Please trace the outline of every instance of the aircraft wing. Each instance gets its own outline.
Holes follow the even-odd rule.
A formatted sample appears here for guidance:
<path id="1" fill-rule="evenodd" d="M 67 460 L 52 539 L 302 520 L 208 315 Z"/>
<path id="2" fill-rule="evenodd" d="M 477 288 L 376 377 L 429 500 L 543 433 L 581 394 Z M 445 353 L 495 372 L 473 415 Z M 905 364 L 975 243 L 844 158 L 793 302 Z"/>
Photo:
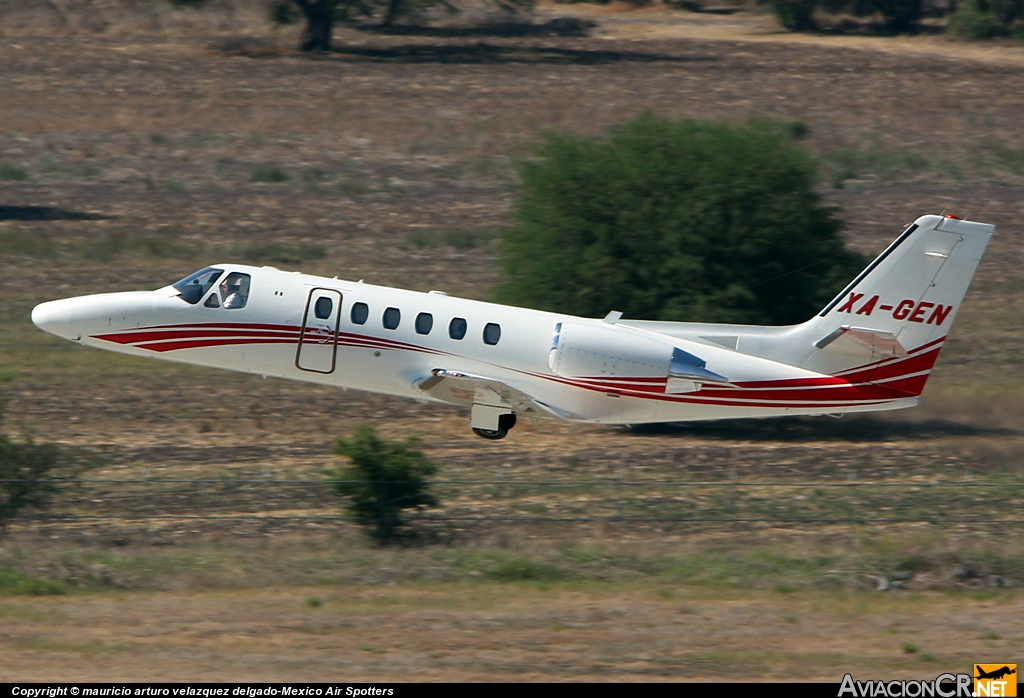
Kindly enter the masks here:
<path id="1" fill-rule="evenodd" d="M 864 357 L 871 360 L 877 360 L 894 357 L 904 358 L 908 355 L 906 350 L 894 335 L 889 332 L 866 328 L 848 326 L 844 325 L 816 342 L 814 346 L 821 350 Z"/>
<path id="2" fill-rule="evenodd" d="M 507 407 L 522 416 L 550 416 L 567 421 L 580 418 L 578 416 L 543 402 L 524 392 L 497 379 L 440 368 L 434 368 L 430 374 L 414 382 L 414 386 L 421 391 L 439 400 L 452 404 L 470 406 L 474 404 Z"/>

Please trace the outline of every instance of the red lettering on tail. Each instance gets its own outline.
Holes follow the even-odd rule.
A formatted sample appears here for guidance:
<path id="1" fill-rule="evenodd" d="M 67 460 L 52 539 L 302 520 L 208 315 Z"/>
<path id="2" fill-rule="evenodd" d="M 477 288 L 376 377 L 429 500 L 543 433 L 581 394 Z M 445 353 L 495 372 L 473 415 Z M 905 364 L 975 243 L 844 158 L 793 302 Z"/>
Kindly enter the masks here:
<path id="1" fill-rule="evenodd" d="M 879 300 L 879 296 L 875 295 L 868 301 L 858 309 L 856 315 L 870 315 L 873 311 L 878 300 Z"/>
<path id="2" fill-rule="evenodd" d="M 862 298 L 864 294 L 860 294 L 851 292 L 848 300 L 843 306 L 839 308 L 837 312 L 853 312 L 853 306 L 855 302 Z"/>
<path id="3" fill-rule="evenodd" d="M 894 319 L 899 320 L 905 319 L 911 312 L 915 305 L 915 301 L 908 299 L 903 299 L 898 305 L 892 313 Z"/>
<path id="4" fill-rule="evenodd" d="M 940 304 L 935 307 L 935 308 L 928 319 L 926 324 L 932 324 L 941 325 L 945 320 L 952 309 L 952 306 L 944 306 Z"/>
<path id="5" fill-rule="evenodd" d="M 917 306 L 909 318 L 909 322 L 924 323 L 924 314 L 927 309 L 933 307 L 934 303 L 921 301 Z"/>

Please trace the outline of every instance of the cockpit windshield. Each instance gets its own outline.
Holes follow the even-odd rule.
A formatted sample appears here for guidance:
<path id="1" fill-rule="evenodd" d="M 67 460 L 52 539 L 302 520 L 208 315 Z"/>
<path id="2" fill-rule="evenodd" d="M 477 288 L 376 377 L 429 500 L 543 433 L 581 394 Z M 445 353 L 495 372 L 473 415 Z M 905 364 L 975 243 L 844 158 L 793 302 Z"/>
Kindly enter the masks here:
<path id="1" fill-rule="evenodd" d="M 211 267 L 206 267 L 173 284 L 174 288 L 179 291 L 180 297 L 186 302 L 193 305 L 199 302 L 206 293 L 216 282 L 224 270 Z"/>

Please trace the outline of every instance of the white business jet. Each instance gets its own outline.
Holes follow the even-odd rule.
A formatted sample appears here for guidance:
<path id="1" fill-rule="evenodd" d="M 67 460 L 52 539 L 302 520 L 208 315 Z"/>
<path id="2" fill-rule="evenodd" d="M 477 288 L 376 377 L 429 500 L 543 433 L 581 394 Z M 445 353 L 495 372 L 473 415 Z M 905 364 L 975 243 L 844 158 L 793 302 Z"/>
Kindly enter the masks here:
<path id="1" fill-rule="evenodd" d="M 34 307 L 31 320 L 41 329 L 84 345 L 129 354 L 470 407 L 472 431 L 487 439 L 502 439 L 521 417 L 605 424 L 622 424 L 875 411 L 915 406 L 994 228 L 948 216 L 929 215 L 915 221 L 817 315 L 802 324 L 782 327 L 628 320 L 615 311 L 598 320 L 456 298 L 437 291 L 422 293 L 269 268 L 217 263 L 156 291 L 97 294 L 47 302 Z"/>

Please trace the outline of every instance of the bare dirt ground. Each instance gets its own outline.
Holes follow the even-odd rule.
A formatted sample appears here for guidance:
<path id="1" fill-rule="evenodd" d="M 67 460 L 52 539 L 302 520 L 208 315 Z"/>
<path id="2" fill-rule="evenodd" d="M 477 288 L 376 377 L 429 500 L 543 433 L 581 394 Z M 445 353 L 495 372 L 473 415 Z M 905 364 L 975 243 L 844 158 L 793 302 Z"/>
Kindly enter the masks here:
<path id="1" fill-rule="evenodd" d="M 613 681 L 766 679 L 836 681 L 847 670 L 855 676 L 932 677 L 944 671 L 967 672 L 979 657 L 1009 657 L 1023 632 L 1020 597 L 981 601 L 932 594 L 900 599 L 889 596 L 782 595 L 769 592 L 720 593 L 689 589 L 553 588 L 451 586 L 443 588 L 343 588 L 313 596 L 304 589 L 267 589 L 241 593 L 95 595 L 81 599 L 22 600 L 2 603 L 4 660 L 0 680 L 327 681 Z"/>
<path id="2" fill-rule="evenodd" d="M 295 33 L 197 23 L 190 32 L 133 28 L 67 32 L 57 41 L 33 24 L 6 29 L 0 46 L 0 240 L 0 372 L 9 430 L 90 449 L 106 461 L 91 477 L 310 479 L 333 465 L 330 441 L 368 420 L 393 437 L 417 434 L 447 480 L 788 481 L 787 507 L 816 501 L 802 481 L 1018 481 L 1020 471 L 1024 253 L 1024 83 L 1020 48 L 963 46 L 940 38 L 798 37 L 778 33 L 757 14 L 618 13 L 573 7 L 573 16 L 597 23 L 589 37 L 413 31 L 391 35 L 340 28 L 335 54 L 314 59 L 294 53 Z M 669 116 L 798 119 L 809 128 L 804 143 L 822 159 L 822 195 L 840 208 L 851 246 L 876 253 L 918 214 L 950 211 L 999 226 L 918 411 L 903 415 L 734 427 L 684 427 L 645 431 L 519 427 L 495 445 L 474 438 L 460 410 L 104 355 L 44 336 L 27 322 L 33 304 L 59 296 L 163 286 L 214 260 L 244 257 L 289 268 L 486 299 L 499 276 L 495 241 L 508 221 L 515 167 L 546 127 L 599 132 L 646 109 Z M 445 549 L 377 552 L 360 544 L 358 531 L 332 522 L 252 524 L 259 513 L 336 513 L 330 498 L 249 488 L 216 511 L 244 516 L 213 524 L 145 518 L 156 500 L 163 515 L 216 508 L 213 495 L 123 486 L 75 500 L 99 517 L 88 525 L 27 523 L 4 542 L 0 562 L 74 590 L 65 597 L 0 599 L 1 678 L 344 679 L 650 679 L 747 677 L 836 679 L 852 667 L 927 677 L 1020 647 L 1019 596 L 988 577 L 1020 583 L 1020 526 L 871 525 L 905 504 L 871 502 L 862 526 L 732 529 L 581 522 L 513 527 L 480 520 L 457 530 Z M 449 489 L 450 512 L 621 513 L 621 492 L 505 493 L 486 486 Z M 822 552 L 811 572 L 763 562 L 776 544 L 793 560 Z M 705 570 L 650 572 L 676 554 L 706 561 Z M 865 573 L 889 578 L 899 568 L 909 590 L 881 594 Z M 290 551 L 330 539 L 349 559 Z M 921 515 L 982 505 L 954 498 L 928 502 Z M 1020 512 L 1013 496 L 982 510 L 994 517 Z M 984 552 L 975 571 L 957 571 L 972 549 Z M 567 15 L 561 6 L 540 19 Z"/>
<path id="3" fill-rule="evenodd" d="M 635 39 L 641 36 L 647 39 L 686 39 L 777 43 L 855 49 L 903 55 L 920 55 L 949 60 L 973 60 L 1008 65 L 1024 63 L 1024 51 L 1014 49 L 1013 43 L 973 42 L 952 41 L 942 31 L 942 25 L 925 19 L 920 33 L 895 36 L 880 36 L 863 33 L 811 32 L 795 34 L 783 30 L 770 13 L 749 11 L 750 8 L 722 6 L 703 13 L 678 13 L 659 4 L 627 13 L 613 3 L 609 6 L 594 6 L 574 7 L 568 15 L 574 17 L 591 17 L 599 21 L 599 27 L 595 34 L 604 38 Z"/>

